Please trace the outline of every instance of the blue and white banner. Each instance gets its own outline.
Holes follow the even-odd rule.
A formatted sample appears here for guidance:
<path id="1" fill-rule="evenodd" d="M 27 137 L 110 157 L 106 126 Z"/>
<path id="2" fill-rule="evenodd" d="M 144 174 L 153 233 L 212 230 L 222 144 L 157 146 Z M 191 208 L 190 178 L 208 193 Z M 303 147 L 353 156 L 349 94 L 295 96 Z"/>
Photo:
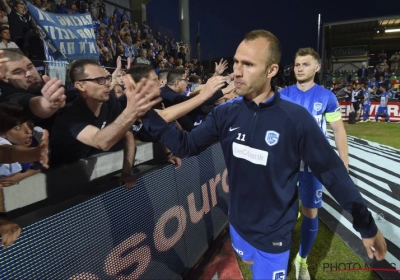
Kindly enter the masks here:
<path id="1" fill-rule="evenodd" d="M 70 15 L 50 13 L 41 10 L 27 2 L 25 2 L 31 15 L 43 40 L 48 47 L 50 55 L 54 57 L 55 60 L 64 60 L 71 61 L 76 59 L 89 58 L 99 59 L 99 55 L 92 23 L 92 19 L 90 13 L 80 14 L 70 14 Z"/>

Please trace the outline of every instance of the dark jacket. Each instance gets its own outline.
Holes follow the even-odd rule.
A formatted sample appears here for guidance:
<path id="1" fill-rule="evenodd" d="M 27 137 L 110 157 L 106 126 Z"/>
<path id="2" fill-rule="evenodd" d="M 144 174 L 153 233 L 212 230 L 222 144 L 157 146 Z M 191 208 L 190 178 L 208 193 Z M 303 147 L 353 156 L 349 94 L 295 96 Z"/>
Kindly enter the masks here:
<path id="1" fill-rule="evenodd" d="M 361 233 L 362 238 L 370 238 L 376 235 L 377 228 L 364 200 L 348 174 L 344 164 L 332 148 L 314 119 L 306 109 L 281 97 L 276 92 L 274 97 L 268 102 L 257 105 L 251 100 L 238 99 L 218 106 L 213 110 L 203 123 L 190 132 L 183 132 L 172 129 L 163 121 L 155 111 L 149 111 L 143 118 L 144 127 L 153 134 L 155 138 L 167 146 L 172 152 L 181 157 L 187 157 L 198 154 L 217 141 L 220 141 L 229 177 L 222 179 L 222 185 L 228 185 L 230 194 L 229 209 L 229 221 L 243 239 L 259 250 L 271 253 L 283 253 L 291 248 L 293 230 L 297 221 L 298 209 L 298 172 L 301 159 L 312 169 L 314 174 L 344 209 L 353 215 L 353 227 Z"/>

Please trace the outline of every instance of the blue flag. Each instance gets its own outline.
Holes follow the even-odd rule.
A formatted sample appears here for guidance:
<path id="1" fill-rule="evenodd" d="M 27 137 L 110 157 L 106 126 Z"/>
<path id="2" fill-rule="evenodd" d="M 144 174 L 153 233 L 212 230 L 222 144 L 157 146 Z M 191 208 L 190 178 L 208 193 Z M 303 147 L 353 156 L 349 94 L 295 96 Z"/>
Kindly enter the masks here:
<path id="1" fill-rule="evenodd" d="M 55 60 L 71 61 L 76 59 L 89 58 L 98 59 L 99 55 L 92 23 L 92 19 L 90 13 L 78 14 L 57 14 L 43 11 L 27 2 L 26 2 L 28 9 L 40 35 L 43 40 L 48 47 L 50 55 L 54 57 Z"/>

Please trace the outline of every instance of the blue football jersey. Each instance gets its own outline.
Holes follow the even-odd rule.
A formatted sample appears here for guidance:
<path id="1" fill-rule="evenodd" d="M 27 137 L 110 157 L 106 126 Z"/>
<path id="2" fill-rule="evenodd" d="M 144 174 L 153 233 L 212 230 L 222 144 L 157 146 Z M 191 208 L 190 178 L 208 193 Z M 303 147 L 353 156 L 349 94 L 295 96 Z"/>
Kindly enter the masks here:
<path id="1" fill-rule="evenodd" d="M 383 92 L 380 96 L 380 107 L 387 107 L 388 94 L 386 91 L 384 94 Z"/>
<path id="2" fill-rule="evenodd" d="M 370 99 L 368 90 L 367 90 L 363 92 L 364 96 L 364 102 L 363 100 L 364 107 L 369 106 L 370 106 Z"/>
<path id="3" fill-rule="evenodd" d="M 294 102 L 304 107 L 313 115 L 316 120 L 318 125 L 325 134 L 326 132 L 326 114 L 335 112 L 340 111 L 340 107 L 337 100 L 336 96 L 330 91 L 316 84 L 311 88 L 304 92 L 298 89 L 296 85 L 291 86 L 283 89 L 279 92 L 284 96 L 286 96 Z"/>

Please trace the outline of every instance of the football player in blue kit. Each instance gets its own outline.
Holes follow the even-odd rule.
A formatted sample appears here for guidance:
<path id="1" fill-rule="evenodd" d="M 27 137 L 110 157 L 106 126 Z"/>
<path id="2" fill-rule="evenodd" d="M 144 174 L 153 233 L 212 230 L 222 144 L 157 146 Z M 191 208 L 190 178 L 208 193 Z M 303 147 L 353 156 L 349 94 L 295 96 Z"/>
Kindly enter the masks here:
<path id="1" fill-rule="evenodd" d="M 264 30 L 256 30 L 247 34 L 236 50 L 234 58 L 234 82 L 236 93 L 242 97 L 215 107 L 205 120 L 195 129 L 190 132 L 180 131 L 169 126 L 154 110 L 150 110 L 142 117 L 143 125 L 157 140 L 163 143 L 175 154 L 182 157 L 187 157 L 198 154 L 217 141 L 220 142 L 228 172 L 229 192 L 229 223 L 232 246 L 239 255 L 251 267 L 253 279 L 286 279 L 290 248 L 299 207 L 297 186 L 300 161 L 304 161 L 343 208 L 353 216 L 353 226 L 360 234 L 365 248 L 370 258 L 383 259 L 386 253 L 386 241 L 378 229 L 365 201 L 347 173 L 347 169 L 330 145 L 313 117 L 302 107 L 290 101 L 272 88 L 271 80 L 278 72 L 281 53 L 280 41 L 271 33 Z"/>
<path id="2" fill-rule="evenodd" d="M 388 101 L 389 97 L 388 92 L 389 88 L 387 85 L 383 84 L 382 83 L 379 87 L 379 89 L 382 93 L 379 95 L 380 99 L 380 104 L 375 115 L 374 121 L 377 122 L 380 115 L 385 115 L 386 121 L 388 123 L 390 123 L 390 115 L 388 111 Z"/>
<path id="3" fill-rule="evenodd" d="M 320 69 L 320 58 L 317 52 L 311 48 L 300 48 L 295 55 L 294 71 L 297 83 L 280 91 L 281 95 L 287 96 L 296 103 L 306 108 L 315 119 L 322 132 L 326 133 L 326 126 L 328 121 L 334 133 L 335 142 L 339 155 L 348 170 L 348 150 L 347 137 L 341 116 L 341 110 L 336 97 L 332 92 L 319 85 L 314 82 L 315 75 Z M 300 248 L 295 260 L 296 275 L 296 279 L 306 280 L 310 279 L 306 261 L 309 253 L 313 245 L 318 232 L 318 208 L 322 208 L 322 185 L 313 173 L 309 166 L 302 161 L 300 166 L 299 179 L 299 188 L 302 205 L 302 209 L 303 219 L 301 227 L 301 233 Z"/>
<path id="4" fill-rule="evenodd" d="M 369 122 L 370 120 L 369 118 L 371 101 L 370 100 L 370 94 L 369 90 L 365 84 L 364 83 L 361 87 L 361 88 L 363 92 L 364 98 L 362 102 L 363 118 L 361 122 Z"/>

